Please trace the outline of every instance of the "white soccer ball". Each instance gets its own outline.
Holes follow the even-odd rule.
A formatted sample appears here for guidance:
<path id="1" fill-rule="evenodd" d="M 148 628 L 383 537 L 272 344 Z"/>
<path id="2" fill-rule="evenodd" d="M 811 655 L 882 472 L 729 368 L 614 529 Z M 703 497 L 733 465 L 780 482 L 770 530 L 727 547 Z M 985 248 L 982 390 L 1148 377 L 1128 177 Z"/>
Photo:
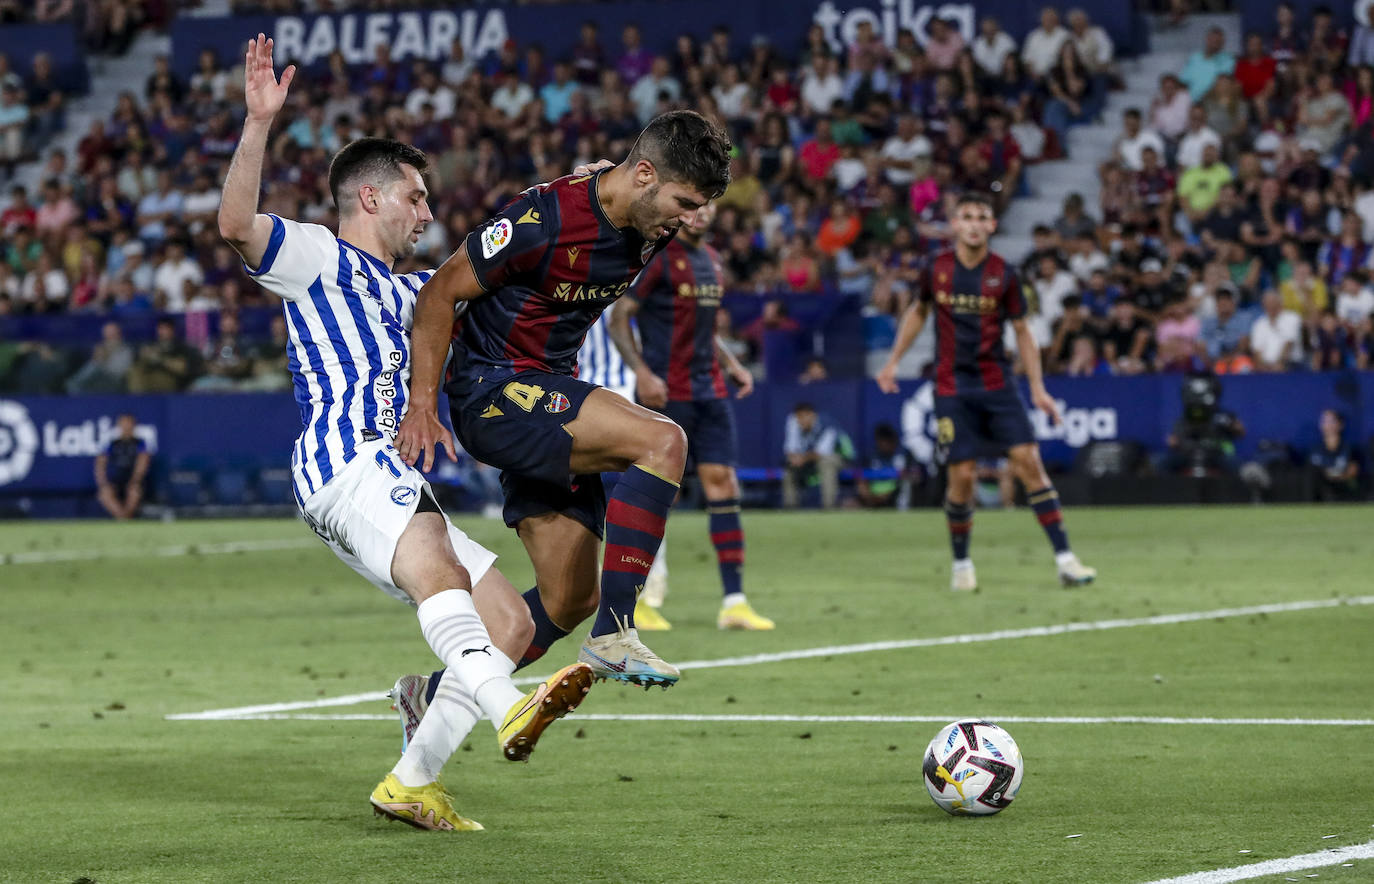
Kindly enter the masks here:
<path id="1" fill-rule="evenodd" d="M 1024 763 L 1020 749 L 1007 730 L 986 721 L 970 719 L 953 722 L 943 728 L 927 747 L 922 768 L 925 785 L 934 802 L 942 809 L 953 815 L 992 815 L 1004 810 L 1015 798 L 1022 782 Z"/>

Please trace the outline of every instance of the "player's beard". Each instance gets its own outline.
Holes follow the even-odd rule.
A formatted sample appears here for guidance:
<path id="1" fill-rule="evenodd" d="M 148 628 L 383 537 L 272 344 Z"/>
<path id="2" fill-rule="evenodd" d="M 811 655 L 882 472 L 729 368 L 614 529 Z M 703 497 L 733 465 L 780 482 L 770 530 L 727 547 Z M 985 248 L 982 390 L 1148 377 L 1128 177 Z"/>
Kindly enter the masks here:
<path id="1" fill-rule="evenodd" d="M 668 227 L 666 223 L 657 220 L 656 200 L 662 184 L 656 183 L 630 205 L 628 214 L 631 226 L 646 239 L 657 239 L 659 227 Z"/>

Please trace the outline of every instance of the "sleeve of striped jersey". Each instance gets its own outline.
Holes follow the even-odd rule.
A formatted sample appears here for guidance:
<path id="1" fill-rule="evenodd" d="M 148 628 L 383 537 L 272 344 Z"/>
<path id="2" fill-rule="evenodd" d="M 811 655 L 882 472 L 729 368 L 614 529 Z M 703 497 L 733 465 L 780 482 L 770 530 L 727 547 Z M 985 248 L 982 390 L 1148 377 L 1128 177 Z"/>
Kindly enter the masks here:
<path id="1" fill-rule="evenodd" d="M 308 290 L 323 273 L 328 255 L 324 245 L 335 240 L 334 235 L 321 225 L 305 224 L 270 214 L 273 225 L 272 233 L 262 260 L 256 269 L 245 266 L 247 271 L 264 289 L 285 300 L 292 301 L 308 296 Z"/>
<path id="2" fill-rule="evenodd" d="M 1005 273 L 1003 303 L 1005 316 L 1009 321 L 1023 318 L 1028 313 L 1027 300 L 1021 279 L 1016 272 L 1007 267 Z"/>
<path id="3" fill-rule="evenodd" d="M 531 194 L 526 193 L 468 235 L 465 240 L 464 245 L 477 279 L 485 290 L 490 291 L 507 283 L 514 278 L 537 267 L 550 245 L 550 236 L 546 227 L 545 212 Z"/>

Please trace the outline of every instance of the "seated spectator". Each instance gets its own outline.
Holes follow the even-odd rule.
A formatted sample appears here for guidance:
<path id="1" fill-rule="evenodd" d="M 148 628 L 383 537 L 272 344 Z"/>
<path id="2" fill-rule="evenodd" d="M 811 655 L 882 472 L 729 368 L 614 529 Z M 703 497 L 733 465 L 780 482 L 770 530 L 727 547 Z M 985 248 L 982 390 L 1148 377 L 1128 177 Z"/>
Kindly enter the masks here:
<path id="1" fill-rule="evenodd" d="M 199 286 L 205 278 L 199 262 L 188 254 L 185 243 L 179 240 L 171 240 L 166 244 L 162 259 L 158 264 L 153 275 L 154 293 L 163 310 L 170 312 L 182 312 L 188 309 L 188 287 Z"/>
<path id="2" fill-rule="evenodd" d="M 1212 27 L 1207 33 L 1203 49 L 1193 52 L 1180 75 L 1180 79 L 1186 86 L 1192 101 L 1201 101 L 1212 88 L 1219 74 L 1233 74 L 1235 67 L 1235 58 L 1225 50 L 1225 31 L 1219 27 Z"/>
<path id="3" fill-rule="evenodd" d="M 977 147 L 983 159 L 987 164 L 989 174 L 995 179 L 991 189 L 999 209 L 1004 209 L 1018 189 L 1022 170 L 1022 159 L 1019 146 L 1008 130 L 1006 115 L 994 109 L 984 117 L 985 129 L 983 136 L 977 141 Z"/>
<path id="4" fill-rule="evenodd" d="M 69 361 L 64 353 L 45 341 L 24 342 L 19 345 L 19 354 L 16 368 L 12 370 L 11 381 L 13 392 L 22 395 L 49 395 L 61 393 L 65 379 L 69 373 Z"/>
<path id="5" fill-rule="evenodd" d="M 798 403 L 787 418 L 784 430 L 784 456 L 783 507 L 794 510 L 799 504 L 802 486 L 820 484 L 821 505 L 825 510 L 834 508 L 838 500 L 838 475 L 844 460 L 843 433 L 827 419 L 821 417 L 811 403 Z"/>
<path id="6" fill-rule="evenodd" d="M 1308 457 L 1314 481 L 1316 499 L 1322 501 L 1353 501 L 1361 498 L 1361 460 L 1354 446 L 1346 437 L 1344 416 L 1332 409 L 1322 410 L 1319 421 L 1320 440 Z"/>
<path id="7" fill-rule="evenodd" d="M 29 201 L 27 189 L 21 185 L 15 185 L 11 191 L 11 198 L 7 207 L 0 214 L 0 234 L 7 238 L 13 237 L 21 230 L 33 231 L 36 227 L 37 219 L 37 214 L 35 209 Z"/>
<path id="8" fill-rule="evenodd" d="M 144 483 L 150 466 L 151 456 L 143 439 L 136 435 L 136 419 L 131 413 L 120 414 L 117 420 L 117 435 L 105 444 L 95 459 L 94 470 L 98 499 L 104 509 L 116 520 L 127 520 L 136 516 L 144 494 Z"/>
<path id="9" fill-rule="evenodd" d="M 1104 77 L 1111 72 L 1114 59 L 1115 45 L 1104 28 L 1094 25 L 1084 10 L 1076 8 L 1069 11 L 1068 20 L 1070 39 L 1084 65 L 1093 77 Z"/>
<path id="10" fill-rule="evenodd" d="M 1187 299 L 1178 299 L 1166 306 L 1155 328 L 1155 340 L 1156 346 L 1155 365 L 1157 371 L 1166 372 L 1196 371 L 1202 368 L 1197 356 L 1201 347 L 1201 324 Z"/>
<path id="11" fill-rule="evenodd" d="M 965 43 L 956 26 L 945 20 L 934 16 L 927 26 L 927 40 L 924 48 L 927 58 L 936 70 L 945 71 L 954 70 L 959 54 L 965 49 Z"/>
<path id="12" fill-rule="evenodd" d="M 1048 145 L 1045 131 L 1033 118 L 1025 104 L 1017 103 L 1011 108 L 1011 124 L 1008 131 L 1014 141 L 1023 160 L 1028 163 L 1035 163 L 1045 158 Z"/>
<path id="13" fill-rule="evenodd" d="M 818 357 L 811 357 L 807 361 L 802 371 L 798 376 L 797 383 L 803 385 L 824 382 L 830 379 L 829 371 L 824 360 Z"/>
<path id="14" fill-rule="evenodd" d="M 1318 153 L 1324 155 L 1332 151 L 1345 135 L 1351 120 L 1351 108 L 1345 96 L 1336 89 L 1333 75 L 1328 71 L 1322 71 L 1317 75 L 1315 87 L 1307 98 L 1298 102 L 1297 134 L 1303 142 L 1309 142 L 1315 146 Z"/>
<path id="15" fill-rule="evenodd" d="M 1036 272 L 1031 282 L 1035 292 L 1039 315 L 1048 328 L 1053 327 L 1063 314 L 1066 299 L 1077 294 L 1078 283 L 1074 276 L 1064 268 L 1057 257 L 1052 254 L 1042 254 L 1037 263 Z"/>
<path id="16" fill-rule="evenodd" d="M 1161 232 L 1173 229 L 1178 181 L 1173 172 L 1162 165 L 1161 156 L 1151 145 L 1142 149 L 1142 168 L 1134 175 L 1135 199 L 1130 210 L 1125 213 L 1128 220 L 1148 230 Z"/>
<path id="17" fill-rule="evenodd" d="M 1235 156 L 1242 143 L 1248 140 L 1250 119 L 1250 107 L 1235 78 L 1230 75 L 1221 75 L 1203 103 L 1206 114 L 1206 126 L 1220 135 L 1225 156 Z"/>
<path id="18" fill-rule="evenodd" d="M 1220 135 L 1207 124 L 1207 112 L 1202 104 L 1195 104 L 1189 109 L 1186 128 L 1179 138 L 1176 153 L 1176 159 L 1178 166 L 1185 170 L 1195 167 L 1203 162 L 1204 147 L 1211 145 L 1220 149 L 1222 142 Z"/>
<path id="19" fill-rule="evenodd" d="M 1113 147 L 1114 156 L 1128 171 L 1137 172 L 1143 168 L 1143 152 L 1147 149 L 1153 149 L 1158 159 L 1162 160 L 1165 154 L 1165 142 L 1158 132 L 1142 126 L 1140 111 L 1136 108 L 1128 108 L 1122 115 L 1123 128 Z"/>
<path id="20" fill-rule="evenodd" d="M 1071 40 L 1071 36 L 1068 30 L 1062 26 L 1057 8 L 1047 6 L 1042 8 L 1039 26 L 1031 31 L 1025 38 L 1020 57 L 1028 72 L 1037 79 L 1046 77 L 1058 61 L 1063 45 Z"/>
<path id="21" fill-rule="evenodd" d="M 1090 313 L 1077 294 L 1064 298 L 1061 317 L 1054 327 L 1054 335 L 1046 351 L 1046 360 L 1047 368 L 1050 373 L 1068 373 L 1079 339 L 1085 338 L 1092 342 L 1093 336 Z"/>
<path id="22" fill-rule="evenodd" d="M 1343 370 L 1355 368 L 1357 356 L 1355 343 L 1347 328 L 1343 326 L 1333 312 L 1324 312 L 1316 315 L 1315 319 L 1307 323 L 1311 346 L 1310 367 L 1315 371 Z"/>
<path id="23" fill-rule="evenodd" d="M 1106 267 L 1092 270 L 1080 289 L 1079 294 L 1083 305 L 1088 310 L 1090 326 L 1096 329 L 1104 327 L 1110 314 L 1112 305 L 1122 296 L 1121 288 L 1111 282 Z"/>
<path id="24" fill-rule="evenodd" d="M 1262 301 L 1262 315 L 1255 319 L 1250 330 L 1249 339 L 1255 362 L 1256 370 L 1267 372 L 1283 372 L 1301 364 L 1303 358 L 1302 343 L 1302 322 L 1298 314 L 1284 309 L 1282 296 L 1272 289 L 1265 292 Z"/>
<path id="25" fill-rule="evenodd" d="M 166 393 L 183 391 L 198 374 L 199 364 L 198 354 L 178 336 L 175 322 L 170 319 L 161 319 L 156 326 L 156 339 L 140 348 L 129 376 L 129 392 L 134 393 Z"/>
<path id="26" fill-rule="evenodd" d="M 795 334 L 801 330 L 800 324 L 789 316 L 785 302 L 775 298 L 765 302 L 760 316 L 741 329 L 740 337 L 744 339 L 750 347 L 749 362 L 758 364 L 762 361 L 766 334 L 770 332 L 782 332 Z"/>
<path id="27" fill-rule="evenodd" d="M 1158 321 L 1167 306 L 1180 298 L 1182 294 L 1175 279 L 1170 275 L 1166 274 L 1163 262 L 1157 257 L 1152 256 L 1143 258 L 1138 265 L 1138 275 L 1132 291 L 1132 299 L 1138 316 L 1150 323 Z"/>
<path id="28" fill-rule="evenodd" d="M 1353 212 L 1345 212 L 1341 218 L 1341 227 L 1339 236 L 1333 240 L 1326 240 L 1321 243 L 1316 258 L 1322 278 L 1337 287 L 1345 275 L 1356 269 L 1368 267 L 1372 247 L 1364 240 L 1361 219 Z"/>
<path id="29" fill-rule="evenodd" d="M 26 135 L 30 119 L 30 110 L 23 97 L 19 86 L 7 83 L 0 88 L 0 171 L 7 177 L 12 175 L 18 162 L 25 158 L 27 152 Z"/>
<path id="30" fill-rule="evenodd" d="M 1067 134 L 1069 126 L 1090 122 L 1095 118 L 1098 110 L 1098 100 L 1094 94 L 1091 76 L 1080 59 L 1071 41 L 1065 41 L 1061 47 L 1059 58 L 1046 77 L 1045 82 L 1050 96 L 1043 113 L 1043 121 L 1046 128 L 1053 132 L 1061 145 L 1067 144 Z"/>
<path id="31" fill-rule="evenodd" d="M 1098 335 L 1102 357 L 1111 367 L 1113 374 L 1122 375 L 1135 375 L 1144 372 L 1151 338 L 1150 324 L 1137 315 L 1134 302 L 1128 297 L 1123 296 L 1115 300 L 1111 308 L 1106 326 Z"/>
<path id="32" fill-rule="evenodd" d="M 238 317 L 233 313 L 221 311 L 219 315 L 220 321 L 220 333 L 218 339 L 206 347 L 203 364 L 205 373 L 193 382 L 189 389 L 196 392 L 220 392 L 231 391 L 251 375 L 253 368 L 245 343 L 241 338 Z"/>
<path id="33" fill-rule="evenodd" d="M 1234 176 L 1229 166 L 1221 161 L 1218 145 L 1209 143 L 1203 146 L 1200 163 L 1186 170 L 1179 179 L 1177 190 L 1183 211 L 1192 219 L 1201 220 L 1217 202 L 1222 186 L 1232 181 Z"/>
<path id="34" fill-rule="evenodd" d="M 1262 96 L 1274 79 L 1274 74 L 1279 64 L 1264 50 L 1264 37 L 1256 30 L 1245 35 L 1245 54 L 1236 60 L 1235 77 L 1246 100 L 1251 101 Z"/>
<path id="35" fill-rule="evenodd" d="M 1278 285 L 1283 304 L 1283 309 L 1294 312 L 1307 323 L 1314 323 L 1318 314 L 1328 310 L 1330 302 L 1329 291 L 1325 282 L 1313 272 L 1311 264 L 1305 261 L 1299 261 L 1294 266 L 1292 276 Z"/>
<path id="36" fill-rule="evenodd" d="M 857 239 L 862 229 L 862 223 L 857 214 L 853 212 L 847 202 L 840 199 L 832 200 L 828 217 L 822 224 L 816 239 L 816 247 L 822 254 L 832 258 L 839 250 L 848 246 Z"/>
<path id="37" fill-rule="evenodd" d="M 881 155 L 887 180 L 894 185 L 908 187 L 921 175 L 928 170 L 933 149 L 930 141 L 924 134 L 924 121 L 913 113 L 903 113 L 898 117 L 896 132 L 883 144 Z"/>
<path id="38" fill-rule="evenodd" d="M 922 474 L 921 466 L 912 453 L 901 444 L 896 429 L 889 424 L 883 423 L 875 426 L 872 453 L 864 464 L 864 470 L 858 473 L 855 480 L 857 501 L 864 508 L 905 508 L 910 505 L 911 486 L 920 481 Z M 881 477 L 868 478 L 868 472 L 885 474 Z"/>
<path id="39" fill-rule="evenodd" d="M 1226 183 L 1219 188 L 1216 202 L 1195 226 L 1195 230 L 1205 248 L 1214 252 L 1220 249 L 1223 243 L 1229 244 L 1242 242 L 1242 228 L 1247 216 L 1239 199 L 1234 183 Z"/>
<path id="40" fill-rule="evenodd" d="M 1017 47 L 1015 40 L 1003 30 L 998 20 L 991 16 L 983 16 L 979 23 L 979 33 L 974 39 L 971 49 L 975 61 L 985 77 L 992 78 L 998 77 L 1003 72 L 1005 59 L 1015 54 Z"/>
<path id="41" fill-rule="evenodd" d="M 172 172 L 167 169 L 157 171 L 156 182 L 156 189 L 142 198 L 138 204 L 136 217 L 139 228 L 138 234 L 141 239 L 151 242 L 159 242 L 166 237 L 168 224 L 180 219 L 183 210 L 184 196 L 180 189 L 175 187 Z"/>
<path id="42" fill-rule="evenodd" d="M 66 228 L 75 222 L 82 213 L 73 198 L 70 186 L 63 187 L 57 180 L 53 179 L 46 182 L 43 189 L 43 199 L 35 214 L 35 228 L 41 237 L 52 238 L 62 234 Z"/>
<path id="43" fill-rule="evenodd" d="M 1369 273 L 1362 268 L 1347 274 L 1340 283 L 1335 307 L 1336 316 L 1346 327 L 1352 331 L 1362 323 L 1374 316 L 1374 290 L 1370 286 Z"/>
<path id="44" fill-rule="evenodd" d="M 70 285 L 67 275 L 58 265 L 51 250 L 43 250 L 30 270 L 24 275 L 19 295 L 31 313 L 52 313 L 64 311 L 70 292 Z"/>
<path id="45" fill-rule="evenodd" d="M 51 57 L 47 52 L 39 52 L 33 57 L 31 75 L 24 100 L 28 106 L 32 129 L 36 137 L 44 142 L 62 130 L 65 124 L 65 95 L 56 80 Z"/>
<path id="46" fill-rule="evenodd" d="M 102 325 L 102 340 L 95 348 L 88 362 L 66 382 L 66 391 L 70 394 L 108 394 L 124 392 L 128 374 L 132 366 L 134 357 L 133 349 L 124 341 L 122 330 L 117 323 L 110 321 Z"/>
<path id="47" fill-rule="evenodd" d="M 1188 124 L 1188 114 L 1193 102 L 1177 75 L 1166 73 L 1160 79 L 1158 92 L 1152 101 L 1149 116 L 1149 126 L 1168 141 L 1172 142 L 1182 135 Z"/>
<path id="48" fill-rule="evenodd" d="M 1199 338 L 1208 358 L 1214 361 L 1229 352 L 1245 351 L 1252 320 L 1238 309 L 1238 296 L 1235 286 L 1227 282 L 1219 286 L 1214 294 L 1215 314 L 1202 318 Z"/>
<path id="49" fill-rule="evenodd" d="M 1064 198 L 1061 216 L 1055 220 L 1053 227 L 1063 243 L 1083 237 L 1094 236 L 1099 222 L 1086 212 L 1084 200 L 1079 192 L 1071 192 Z"/>

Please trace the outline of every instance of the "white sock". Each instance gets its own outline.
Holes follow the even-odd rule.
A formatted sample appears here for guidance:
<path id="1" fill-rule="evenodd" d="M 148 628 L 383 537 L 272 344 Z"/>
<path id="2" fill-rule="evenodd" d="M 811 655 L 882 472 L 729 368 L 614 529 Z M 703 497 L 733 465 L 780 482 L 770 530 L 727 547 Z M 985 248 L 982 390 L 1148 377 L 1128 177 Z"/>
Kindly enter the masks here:
<path id="1" fill-rule="evenodd" d="M 953 570 L 957 571 L 970 569 L 974 566 L 970 558 L 965 558 L 963 559 L 956 559 L 953 563 Z"/>
<path id="2" fill-rule="evenodd" d="M 442 768 L 481 717 L 481 713 L 473 699 L 459 685 L 456 677 L 452 677 L 446 672 L 420 724 L 413 735 L 404 754 L 392 771 L 407 788 L 423 786 L 436 781 Z"/>
<path id="3" fill-rule="evenodd" d="M 729 608 L 737 604 L 745 603 L 746 597 L 743 592 L 726 594 L 723 598 L 722 605 L 723 608 Z"/>
<path id="4" fill-rule="evenodd" d="M 1065 550 L 1064 552 L 1055 554 L 1056 565 L 1061 569 L 1075 560 L 1074 552 Z"/>
<path id="5" fill-rule="evenodd" d="M 452 589 L 435 594 L 419 604 L 417 613 L 425 639 L 447 668 L 447 674 L 452 674 L 465 693 L 475 699 L 479 707 L 498 729 L 510 708 L 525 695 L 513 684 L 510 677 L 515 667 L 513 662 L 493 645 L 488 632 L 477 613 L 469 591 Z"/>

